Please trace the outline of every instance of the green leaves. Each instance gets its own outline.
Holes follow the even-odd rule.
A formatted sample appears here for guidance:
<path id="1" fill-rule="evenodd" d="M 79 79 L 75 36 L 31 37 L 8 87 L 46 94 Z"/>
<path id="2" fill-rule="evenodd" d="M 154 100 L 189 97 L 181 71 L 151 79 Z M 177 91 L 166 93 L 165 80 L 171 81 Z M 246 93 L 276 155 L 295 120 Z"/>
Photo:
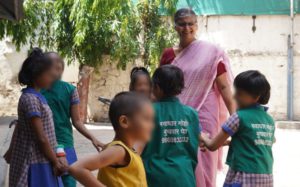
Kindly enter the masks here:
<path id="1" fill-rule="evenodd" d="M 172 47 L 176 42 L 177 37 L 174 31 L 172 21 L 167 17 L 160 16 L 159 13 L 161 8 L 164 8 L 164 11 L 168 12 L 169 15 L 173 15 L 175 13 L 176 9 L 177 0 L 172 1 L 162 0 L 161 1 L 157 0 L 141 0 L 138 4 L 138 8 L 140 13 L 140 17 L 142 21 L 143 25 L 143 41 L 144 53 L 143 55 L 144 63 L 149 66 L 151 70 L 155 69 L 160 59 L 161 54 L 163 49 L 167 47 Z"/>
<path id="2" fill-rule="evenodd" d="M 29 44 L 31 47 L 37 45 L 48 50 L 56 50 L 62 54 L 70 63 L 76 60 L 80 63 L 96 67 L 103 63 L 103 55 L 109 55 L 111 62 L 116 61 L 117 66 L 124 69 L 128 63 L 132 62 L 141 55 L 146 65 L 154 68 L 158 62 L 163 48 L 174 45 L 175 39 L 172 23 L 166 18 L 159 16 L 158 12 L 163 8 L 169 13 L 173 13 L 175 9 L 177 1 L 140 0 L 137 7 L 131 0 L 59 0 L 55 1 L 47 0 L 25 0 L 24 4 L 25 14 L 25 19 L 19 22 L 12 22 L 5 20 L 0 20 L 0 40 L 7 36 L 11 37 L 18 50 L 23 45 Z"/>

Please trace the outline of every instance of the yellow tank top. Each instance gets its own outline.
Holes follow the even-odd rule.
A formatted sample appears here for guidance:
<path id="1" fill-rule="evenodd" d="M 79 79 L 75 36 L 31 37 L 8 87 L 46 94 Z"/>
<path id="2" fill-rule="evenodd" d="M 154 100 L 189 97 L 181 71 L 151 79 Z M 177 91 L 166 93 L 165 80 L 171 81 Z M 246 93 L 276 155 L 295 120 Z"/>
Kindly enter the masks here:
<path id="1" fill-rule="evenodd" d="M 123 142 L 119 141 L 113 141 L 107 146 L 120 145 L 126 150 L 130 157 L 130 160 L 128 165 L 123 167 L 114 167 L 108 166 L 99 170 L 98 175 L 98 180 L 108 187 L 147 187 L 147 184 L 145 171 L 143 163 L 141 157 L 136 153 L 125 145 Z"/>

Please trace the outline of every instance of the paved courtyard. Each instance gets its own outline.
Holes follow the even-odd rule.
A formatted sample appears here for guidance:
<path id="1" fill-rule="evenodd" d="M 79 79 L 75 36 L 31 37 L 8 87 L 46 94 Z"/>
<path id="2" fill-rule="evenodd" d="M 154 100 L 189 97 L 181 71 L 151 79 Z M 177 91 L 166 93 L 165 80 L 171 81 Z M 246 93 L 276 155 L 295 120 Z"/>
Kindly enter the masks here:
<path id="1" fill-rule="evenodd" d="M 299 169 L 300 171 L 300 151 L 298 143 L 300 142 L 300 130 L 289 130 L 277 129 L 276 133 L 276 137 L 277 141 L 273 148 L 275 161 L 274 168 L 275 187 L 300 187 Z M 96 153 L 96 151 L 92 144 L 82 136 L 74 129 L 75 141 L 76 148 L 78 155 L 79 159 L 83 157 L 88 154 Z M 104 142 L 110 142 L 114 135 L 112 128 L 106 124 L 88 125 L 87 126 L 98 139 Z M 8 129 L 8 124 L 11 118 L 0 118 L 0 153 L 2 157 L 9 142 L 3 143 L 6 137 L 10 137 L 11 133 Z M 218 175 L 217 187 L 222 186 L 226 172 L 226 166 L 223 171 L 219 172 Z M 2 175 L 3 177 L 6 166 L 3 161 L 3 159 L 0 159 L 0 180 Z M 5 185 L 0 183 L 0 187 L 5 186 Z M 226 150 L 224 156 L 224 161 L 226 157 Z"/>

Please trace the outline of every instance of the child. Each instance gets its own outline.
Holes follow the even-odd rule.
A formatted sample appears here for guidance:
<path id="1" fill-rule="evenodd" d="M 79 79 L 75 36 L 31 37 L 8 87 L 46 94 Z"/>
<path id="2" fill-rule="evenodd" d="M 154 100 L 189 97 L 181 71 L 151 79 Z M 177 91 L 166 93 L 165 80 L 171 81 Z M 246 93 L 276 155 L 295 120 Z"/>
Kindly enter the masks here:
<path id="1" fill-rule="evenodd" d="M 63 186 L 60 178 L 57 178 L 54 174 L 59 175 L 67 169 L 64 158 L 58 158 L 55 152 L 56 142 L 52 113 L 45 99 L 39 92 L 42 88 L 48 88 L 54 80 L 52 72 L 52 63 L 43 53 L 40 49 L 35 48 L 24 62 L 19 73 L 19 83 L 28 87 L 23 89 L 18 104 L 18 120 L 11 145 L 11 154 L 9 159 L 7 159 L 10 164 L 9 179 L 9 186 L 14 187 L 52 187 Z M 59 156 L 64 156 L 64 152 L 60 152 Z"/>
<path id="2" fill-rule="evenodd" d="M 149 187 L 195 187 L 196 183 L 194 171 L 197 164 L 198 138 L 200 132 L 198 115 L 196 111 L 190 107 L 182 104 L 176 97 L 181 92 L 184 87 L 184 83 L 183 72 L 175 66 L 169 65 L 159 67 L 155 72 L 152 79 L 153 85 L 153 92 L 158 101 L 154 106 L 156 116 L 155 119 L 155 130 L 151 141 L 146 146 L 142 154 L 143 159 L 146 171 L 147 179 Z"/>
<path id="3" fill-rule="evenodd" d="M 77 156 L 74 147 L 73 132 L 72 125 L 83 135 L 90 140 L 99 152 L 99 147 L 103 147 L 103 144 L 96 139 L 85 127 L 80 117 L 79 108 L 79 96 L 76 87 L 64 81 L 60 80 L 62 76 L 64 69 L 64 61 L 57 53 L 53 52 L 47 52 L 46 56 L 50 58 L 54 66 L 56 74 L 56 81 L 52 84 L 50 89 L 46 89 L 41 92 L 44 96 L 49 104 L 53 114 L 54 123 L 57 142 L 64 147 L 64 151 L 66 152 L 66 156 L 67 160 L 70 165 L 77 161 Z M 76 182 L 74 178 L 69 174 L 65 173 L 62 177 L 64 187 L 76 187 Z"/>
<path id="4" fill-rule="evenodd" d="M 80 182 L 87 187 L 100 187 L 104 186 L 111 187 L 147 187 L 145 172 L 141 158 L 133 149 L 134 144 L 138 141 L 145 142 L 149 141 L 153 128 L 153 124 L 154 112 L 151 103 L 147 97 L 131 92 L 123 92 L 118 94 L 117 94 L 111 103 L 109 111 L 109 117 L 110 119 L 116 134 L 114 139 L 102 152 L 78 161 L 70 167 L 69 172 Z M 95 170 L 99 168 L 98 181 L 90 171 Z"/>
<path id="5" fill-rule="evenodd" d="M 146 96 L 150 98 L 151 96 L 151 91 L 152 85 L 150 75 L 147 69 L 143 67 L 134 67 L 131 72 L 130 77 L 130 83 L 129 90 L 144 94 Z"/>
<path id="6" fill-rule="evenodd" d="M 227 139 L 230 135 L 232 137 L 226 162 L 230 167 L 223 187 L 242 187 L 251 186 L 268 187 L 273 187 L 273 180 L 272 169 L 273 163 L 272 148 L 274 137 L 275 126 L 272 117 L 266 112 L 266 108 L 262 106 L 268 103 L 270 96 L 270 86 L 264 75 L 257 71 L 250 70 L 242 73 L 237 76 L 234 81 L 234 85 L 236 90 L 235 95 L 235 99 L 239 107 L 238 111 L 227 120 L 222 127 L 223 130 L 213 139 L 209 139 L 207 135 L 202 135 L 203 141 L 207 148 L 213 151 L 219 148 Z"/>

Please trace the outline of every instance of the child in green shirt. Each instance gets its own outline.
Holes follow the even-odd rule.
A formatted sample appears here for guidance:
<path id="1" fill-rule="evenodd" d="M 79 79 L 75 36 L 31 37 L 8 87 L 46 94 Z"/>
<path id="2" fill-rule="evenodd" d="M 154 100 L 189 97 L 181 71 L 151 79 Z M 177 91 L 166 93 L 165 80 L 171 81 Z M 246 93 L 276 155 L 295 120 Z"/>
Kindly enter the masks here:
<path id="1" fill-rule="evenodd" d="M 175 66 L 170 65 L 166 65 L 158 68 L 154 73 L 152 81 L 153 83 L 153 93 L 158 102 L 154 103 L 155 117 L 155 129 L 150 143 L 148 143 L 143 151 L 142 156 L 146 171 L 148 186 L 151 187 L 195 187 L 196 183 L 194 171 L 197 164 L 198 136 L 200 132 L 198 115 L 196 111 L 190 107 L 182 104 L 176 96 L 181 93 L 184 86 L 183 72 Z"/>
<path id="2" fill-rule="evenodd" d="M 220 133 L 211 140 L 206 133 L 202 135 L 203 142 L 209 150 L 213 151 L 221 147 L 230 135 L 232 137 L 226 162 L 230 167 L 223 187 L 233 187 L 252 186 L 269 187 L 273 187 L 273 179 L 272 170 L 273 164 L 272 145 L 275 140 L 274 135 L 275 127 L 273 119 L 266 111 L 267 107 L 261 106 L 268 103 L 270 96 L 270 85 L 264 76 L 260 72 L 251 70 L 242 73 L 237 76 L 234 81 L 235 90 L 235 97 L 238 107 L 237 112 L 230 117 L 224 124 Z"/>

